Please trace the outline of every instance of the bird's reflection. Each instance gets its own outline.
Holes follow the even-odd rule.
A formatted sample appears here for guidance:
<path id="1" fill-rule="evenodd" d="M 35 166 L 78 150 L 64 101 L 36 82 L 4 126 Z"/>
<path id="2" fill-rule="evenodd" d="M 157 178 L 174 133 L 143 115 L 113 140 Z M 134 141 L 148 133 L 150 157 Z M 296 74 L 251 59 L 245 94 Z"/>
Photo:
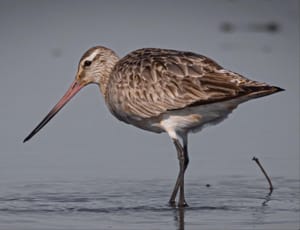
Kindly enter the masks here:
<path id="1" fill-rule="evenodd" d="M 182 207 L 173 207 L 174 218 L 175 222 L 176 230 L 184 230 L 185 228 L 185 214 L 186 208 Z M 264 198 L 264 202 L 263 200 L 261 208 L 258 208 L 255 213 L 256 218 L 256 222 L 262 222 L 262 220 L 264 216 L 263 213 L 264 215 L 265 208 L 262 207 L 268 206 L 268 202 L 272 201 L 271 197 L 273 190 L 271 188 L 267 195 Z M 261 211 L 258 211 L 259 210 Z"/>
<path id="2" fill-rule="evenodd" d="M 174 207 L 173 210 L 174 208 L 174 219 L 176 224 L 177 230 L 184 230 L 184 226 L 185 224 L 184 220 L 185 208 L 183 207 L 177 207 L 179 208 Z"/>

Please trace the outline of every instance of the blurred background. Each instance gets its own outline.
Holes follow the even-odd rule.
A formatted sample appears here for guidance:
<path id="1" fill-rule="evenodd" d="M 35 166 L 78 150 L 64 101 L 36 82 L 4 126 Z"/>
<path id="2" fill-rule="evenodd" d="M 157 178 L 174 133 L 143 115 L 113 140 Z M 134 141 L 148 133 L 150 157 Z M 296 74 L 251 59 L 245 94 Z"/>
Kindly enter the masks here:
<path id="1" fill-rule="evenodd" d="M 241 176 L 263 177 L 256 166 L 251 160 L 253 156 L 258 157 L 271 176 L 295 179 L 299 177 L 299 0 L 259 0 L 245 1 L 241 0 L 149 1 L 40 1 L 0 0 L 0 7 L 0 141 L 0 181 L 47 180 L 84 178 L 123 178 L 168 179 L 175 180 L 178 168 L 178 164 L 174 146 L 166 134 L 152 134 L 117 121 L 109 112 L 96 86 L 90 86 L 82 90 L 42 131 L 26 144 L 22 143 L 23 139 L 41 120 L 64 93 L 74 78 L 81 55 L 89 48 L 96 45 L 106 46 L 116 51 L 121 57 L 136 49 L 144 47 L 157 47 L 191 51 L 205 55 L 215 60 L 221 65 L 250 78 L 284 88 L 285 92 L 280 93 L 243 104 L 224 122 L 216 126 L 207 128 L 189 139 L 191 163 L 187 172 L 187 180 L 193 178 L 202 178 L 202 183 L 212 177 Z"/>

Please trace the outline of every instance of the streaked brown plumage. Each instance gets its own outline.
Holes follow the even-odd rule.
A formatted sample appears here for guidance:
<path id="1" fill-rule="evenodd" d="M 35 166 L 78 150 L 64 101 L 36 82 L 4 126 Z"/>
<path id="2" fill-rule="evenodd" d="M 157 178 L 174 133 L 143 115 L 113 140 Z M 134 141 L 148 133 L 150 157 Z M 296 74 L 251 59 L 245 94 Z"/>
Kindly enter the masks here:
<path id="1" fill-rule="evenodd" d="M 179 174 L 169 202 L 173 205 L 179 189 L 180 189 L 178 205 L 185 206 L 184 189 L 184 173 L 188 165 L 187 136 L 190 131 L 199 131 L 205 126 L 219 123 L 223 120 L 241 103 L 251 99 L 268 95 L 282 90 L 281 88 L 250 80 L 238 74 L 223 68 L 214 61 L 204 56 L 190 52 L 153 48 L 139 49 L 120 59 L 115 52 L 105 47 L 98 46 L 90 49 L 80 59 L 78 70 L 75 80 L 65 95 L 34 130 L 25 138 L 24 142 L 28 140 L 34 135 L 84 86 L 91 83 L 98 84 L 110 111 L 120 120 L 146 130 L 159 133 L 167 132 L 174 142 L 177 151 L 180 167 Z"/>

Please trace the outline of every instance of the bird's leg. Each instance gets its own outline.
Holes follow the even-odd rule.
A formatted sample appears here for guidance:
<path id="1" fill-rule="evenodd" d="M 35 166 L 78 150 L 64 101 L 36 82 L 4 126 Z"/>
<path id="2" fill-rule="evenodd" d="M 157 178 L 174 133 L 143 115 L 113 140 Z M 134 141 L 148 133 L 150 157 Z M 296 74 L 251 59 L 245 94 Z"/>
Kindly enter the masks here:
<path id="1" fill-rule="evenodd" d="M 184 147 L 183 145 L 184 155 L 184 172 L 187 168 L 189 163 L 188 148 L 187 135 L 185 135 L 183 139 L 183 143 Z"/>
<path id="2" fill-rule="evenodd" d="M 169 202 L 169 203 L 171 206 L 175 206 L 175 199 L 177 195 L 179 187 L 180 187 L 182 173 L 181 168 L 181 156 L 183 155 L 181 149 L 182 149 L 180 145 L 180 148 L 178 144 L 175 144 L 179 141 L 177 139 L 173 139 L 173 141 L 175 145 L 177 152 L 177 154 L 179 162 L 180 169 L 179 172 L 174 188 L 170 199 Z"/>
<path id="3" fill-rule="evenodd" d="M 174 188 L 169 201 L 169 205 L 173 207 L 175 206 L 175 198 L 176 198 L 179 187 L 180 179 L 180 172 L 179 172 Z"/>
<path id="4" fill-rule="evenodd" d="M 178 206 L 181 207 L 185 206 L 186 204 L 184 196 L 184 160 L 185 162 L 184 157 L 184 151 L 182 151 L 183 149 L 181 148 L 179 152 L 181 152 L 179 160 L 180 170 L 180 175 L 181 173 L 180 178 L 179 195 Z M 177 146 L 179 142 L 177 142 L 176 144 Z M 179 146 L 178 149 L 179 150 L 179 148 L 182 146 Z"/>
<path id="5" fill-rule="evenodd" d="M 180 143 L 177 139 L 173 139 L 173 141 L 177 151 L 179 163 L 180 168 L 176 183 L 175 184 L 169 203 L 171 206 L 175 206 L 175 199 L 179 189 L 180 187 L 180 192 L 179 197 L 178 206 L 187 206 L 187 203 L 185 202 L 184 193 L 184 174 L 189 162 L 187 147 L 187 139 L 186 137 L 183 139 L 184 145 L 183 149 Z"/>
<path id="6" fill-rule="evenodd" d="M 189 160 L 187 146 L 187 136 L 184 136 L 183 139 L 183 145 L 184 143 L 183 149 L 181 147 L 181 150 L 183 150 L 183 171 L 182 180 L 180 190 L 179 204 L 177 205 L 182 207 L 184 206 L 188 206 L 185 200 L 184 193 L 184 175 L 186 170 L 189 163 Z M 179 145 L 181 144 L 178 141 Z"/>

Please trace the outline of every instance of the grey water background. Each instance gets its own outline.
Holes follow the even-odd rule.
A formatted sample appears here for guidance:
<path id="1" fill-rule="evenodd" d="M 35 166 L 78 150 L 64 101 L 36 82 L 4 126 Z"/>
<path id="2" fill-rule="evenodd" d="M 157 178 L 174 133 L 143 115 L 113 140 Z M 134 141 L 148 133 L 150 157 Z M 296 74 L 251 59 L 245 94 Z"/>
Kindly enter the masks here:
<path id="1" fill-rule="evenodd" d="M 299 229 L 299 52 L 299 1 L 262 0 L 244 1 L 239 0 L 217 1 L 29 1 L 0 0 L 0 7 L 0 210 L 0 229 Z M 135 49 L 143 47 L 157 47 L 189 50 L 209 56 L 225 67 L 249 77 L 285 88 L 285 92 L 252 101 L 242 105 L 224 122 L 194 135 L 190 135 L 189 144 L 191 162 L 186 174 L 186 197 L 190 206 L 183 211 L 168 207 L 167 202 L 177 175 L 178 165 L 175 150 L 167 135 L 152 134 L 121 123 L 109 113 L 97 87 L 90 86 L 80 92 L 39 134 L 26 144 L 21 142 L 63 94 L 75 76 L 78 61 L 85 50 L 94 45 L 102 45 L 112 48 L 121 56 Z M 272 195 L 268 197 L 268 184 L 251 158 L 257 156 L 271 177 L 275 188 Z"/>

